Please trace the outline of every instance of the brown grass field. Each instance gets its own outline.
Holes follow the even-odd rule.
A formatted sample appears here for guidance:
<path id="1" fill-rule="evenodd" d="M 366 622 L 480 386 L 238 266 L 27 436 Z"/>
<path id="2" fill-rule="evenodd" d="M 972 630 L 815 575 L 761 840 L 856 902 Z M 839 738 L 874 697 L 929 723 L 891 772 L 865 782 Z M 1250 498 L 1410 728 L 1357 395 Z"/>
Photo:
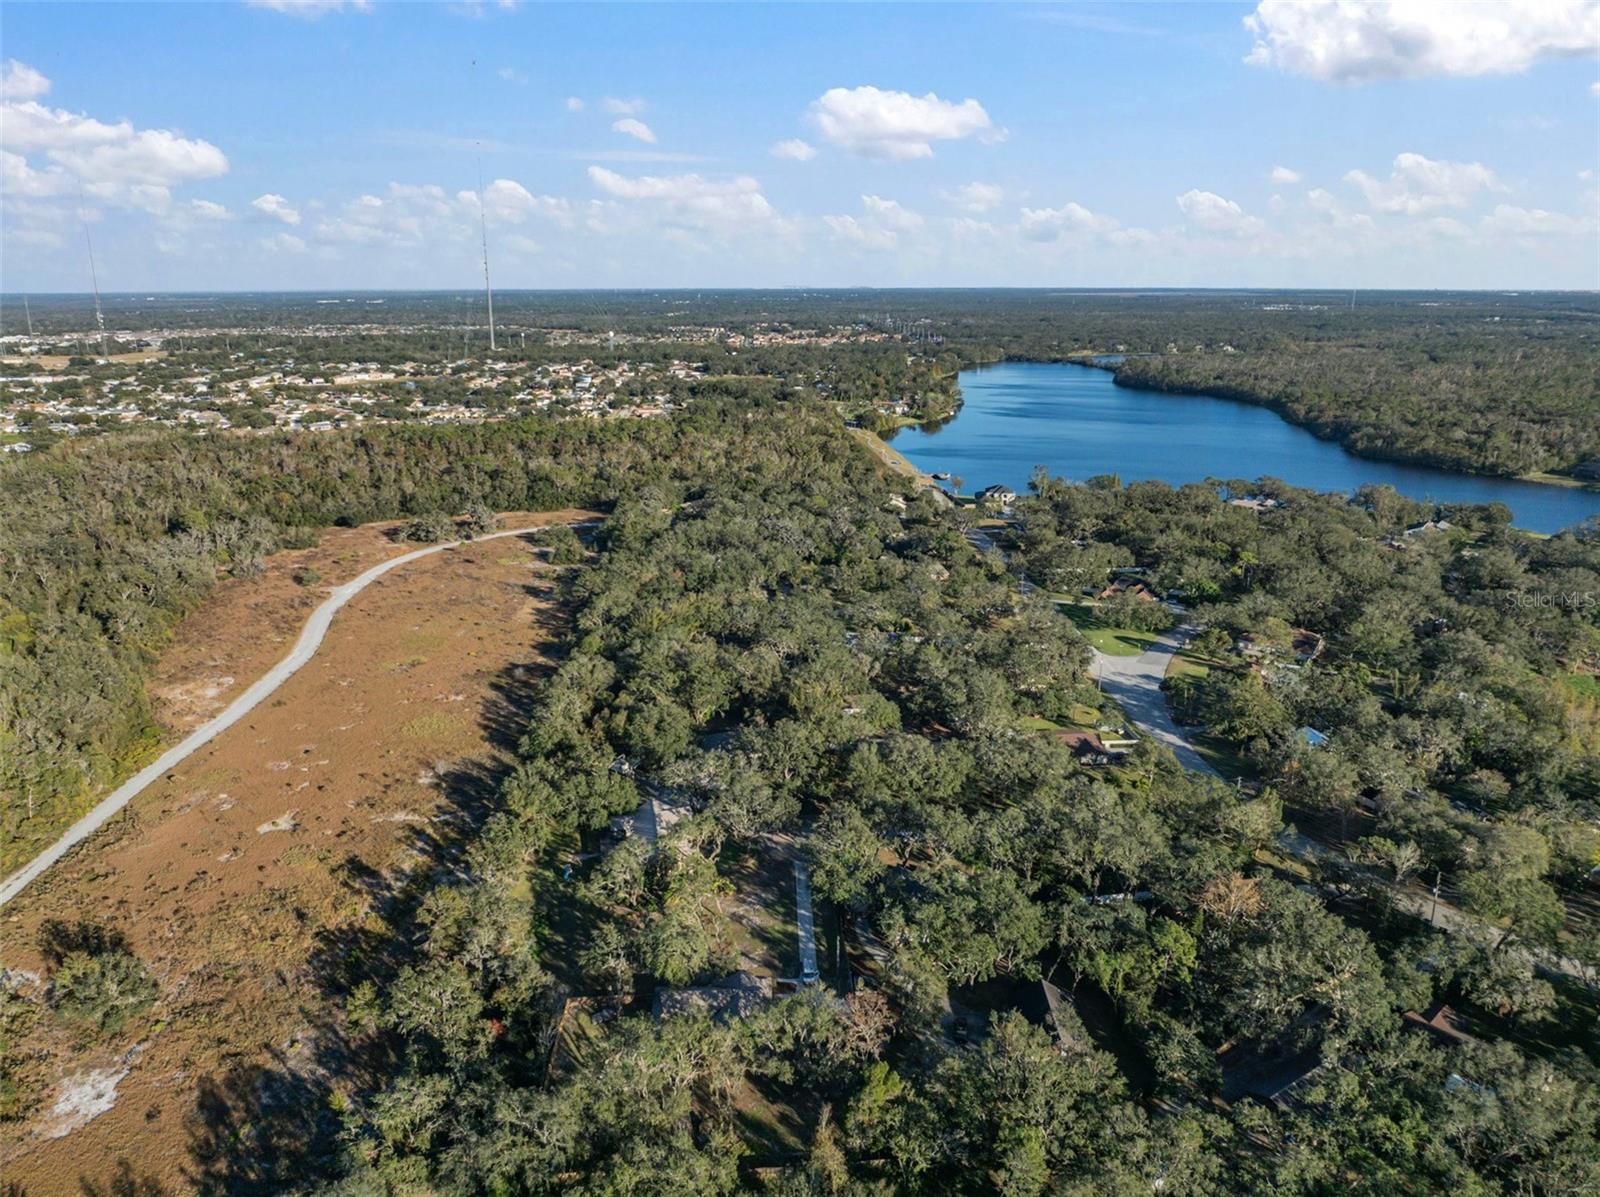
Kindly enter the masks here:
<path id="1" fill-rule="evenodd" d="M 414 878 L 445 856 L 482 810 L 511 757 L 527 683 L 541 670 L 543 645 L 562 634 L 554 571 L 527 539 L 508 537 L 423 558 L 377 580 L 339 613 L 318 655 L 260 707 L 141 795 L 103 832 L 32 885 L 0 914 L 0 965 L 43 978 L 52 941 L 84 919 L 123 937 L 160 983 L 157 1004 L 114 1037 L 89 1037 L 44 1014 L 20 1042 L 19 1081 L 34 1108 L 0 1135 L 0 1175 L 30 1195 L 246 1191 L 269 1178 L 240 1174 L 238 1146 L 269 1106 L 338 1087 L 342 1065 L 354 1066 L 328 978 Z M 163 723 L 174 733 L 197 725 L 284 654 L 322 590 L 409 546 L 393 545 L 376 526 L 328 531 L 316 548 L 276 555 L 261 578 L 225 582 L 183 626 L 154 672 L 152 691 Z M 588 512 L 509 515 L 508 528 L 585 517 Z M 309 565 L 323 574 L 319 585 L 305 588 L 292 579 Z"/>

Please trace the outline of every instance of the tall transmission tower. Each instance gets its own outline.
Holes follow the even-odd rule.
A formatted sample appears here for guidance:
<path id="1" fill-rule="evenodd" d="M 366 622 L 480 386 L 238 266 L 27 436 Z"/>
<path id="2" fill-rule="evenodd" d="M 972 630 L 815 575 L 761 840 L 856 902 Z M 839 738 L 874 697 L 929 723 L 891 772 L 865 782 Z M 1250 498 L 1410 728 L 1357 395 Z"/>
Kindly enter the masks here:
<path id="1" fill-rule="evenodd" d="M 496 345 L 492 290 L 490 280 L 486 227 L 486 203 L 482 179 L 481 158 L 478 170 L 478 199 L 480 211 L 480 227 L 489 331 L 489 346 L 491 353 L 496 349 Z"/>
<path id="2" fill-rule="evenodd" d="M 80 220 L 85 238 L 90 268 L 94 300 L 95 316 L 99 337 L 102 357 L 109 357 L 105 324 L 102 310 L 92 243 L 87 222 L 83 220 L 80 212 Z"/>
<path id="3" fill-rule="evenodd" d="M 25 313 L 25 317 L 28 334 L 31 338 L 34 334 L 34 330 L 31 319 L 31 310 L 28 298 L 24 293 L 23 298 Z"/>
<path id="4" fill-rule="evenodd" d="M 99 335 L 102 357 L 109 357 L 104 319 L 102 310 L 92 243 L 88 225 L 83 213 L 84 197 L 80 180 L 79 185 L 79 203 L 78 214 L 86 245 L 91 275 L 96 322 Z"/>

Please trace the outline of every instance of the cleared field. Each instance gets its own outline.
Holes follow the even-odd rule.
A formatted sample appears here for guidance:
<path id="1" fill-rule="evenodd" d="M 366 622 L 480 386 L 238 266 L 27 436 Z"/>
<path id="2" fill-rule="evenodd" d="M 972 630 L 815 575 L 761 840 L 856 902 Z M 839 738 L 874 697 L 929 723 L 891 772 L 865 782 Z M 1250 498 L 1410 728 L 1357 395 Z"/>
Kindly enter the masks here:
<path id="1" fill-rule="evenodd" d="M 0 957 L 7 968 L 42 976 L 52 940 L 85 918 L 121 936 L 157 977 L 161 995 L 154 1007 L 113 1038 L 82 1039 L 45 1016 L 23 1040 L 19 1080 L 37 1101 L 27 1120 L 7 1128 L 0 1170 L 31 1194 L 237 1189 L 233 1151 L 269 1100 L 312 1100 L 305 1082 L 336 1082 L 352 1058 L 343 1046 L 344 1023 L 326 981 L 359 947 L 412 877 L 442 858 L 483 812 L 520 726 L 519 702 L 542 665 L 541 647 L 562 625 L 552 599 L 556 574 L 527 540 L 510 536 L 410 562 L 371 584 L 340 613 L 319 652 L 272 697 L 133 801 L 102 833 L 37 881 L 6 908 Z M 265 578 L 224 586 L 188 621 L 156 673 L 166 723 L 176 731 L 200 722 L 279 657 L 321 591 L 292 581 L 309 561 L 332 583 L 399 551 L 376 527 L 329 533 L 319 548 L 274 558 Z M 584 516 L 564 511 L 522 521 L 557 522 Z"/>
<path id="2" fill-rule="evenodd" d="M 13 355 L 0 358 L 0 364 L 11 366 L 35 364 L 46 370 L 57 371 L 67 368 L 72 360 L 72 355 Z M 168 355 L 166 350 L 149 350 L 120 354 L 114 354 L 102 359 L 92 352 L 93 346 L 88 356 L 97 361 L 104 361 L 114 364 L 136 364 L 163 358 Z"/>

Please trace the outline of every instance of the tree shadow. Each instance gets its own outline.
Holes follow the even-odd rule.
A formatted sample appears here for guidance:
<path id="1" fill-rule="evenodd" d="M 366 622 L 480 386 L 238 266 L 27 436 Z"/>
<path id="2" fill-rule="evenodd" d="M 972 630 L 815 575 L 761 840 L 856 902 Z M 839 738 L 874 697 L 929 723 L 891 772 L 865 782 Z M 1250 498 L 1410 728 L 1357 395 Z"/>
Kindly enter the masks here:
<path id="1" fill-rule="evenodd" d="M 113 1173 L 108 1181 L 97 1183 L 80 1176 L 79 1187 L 84 1197 L 166 1197 L 170 1190 L 154 1178 L 137 1174 L 129 1160 L 125 1157 L 118 1159 Z M 23 1190 L 17 1189 L 19 1195 Z"/>
<path id="2" fill-rule="evenodd" d="M 318 1019 L 292 1054 L 275 1049 L 270 1064 L 251 1063 L 198 1081 L 196 1105 L 186 1120 L 190 1161 L 185 1177 L 194 1190 L 205 1195 L 282 1192 L 334 1176 L 342 1144 L 334 1090 L 368 1090 L 381 1084 L 396 1062 L 391 1040 L 336 1015 Z M 440 800 L 429 822 L 408 825 L 403 836 L 415 867 L 393 873 L 382 872 L 352 853 L 339 863 L 338 876 L 366 916 L 320 930 L 306 969 L 330 1008 L 339 1009 L 357 986 L 370 981 L 382 993 L 404 967 L 416 961 L 422 936 L 417 916 L 423 901 L 441 878 L 457 871 L 483 824 L 500 806 L 499 789 L 516 761 L 511 750 L 526 729 L 538 683 L 553 658 L 543 649 L 539 660 L 512 664 L 493 680 L 479 712 L 480 726 L 496 753 L 462 760 L 436 772 Z M 553 604 L 538 611 L 539 625 L 554 641 L 568 630 L 561 610 Z"/>
<path id="3" fill-rule="evenodd" d="M 219 1079 L 205 1076 L 199 1083 L 194 1109 L 186 1120 L 191 1164 L 185 1178 L 200 1193 L 237 1194 L 276 1193 L 319 1177 L 328 1177 L 337 1154 L 337 1120 L 325 1085 L 279 1058 L 272 1066 L 252 1065 L 240 1068 Z"/>
<path id="4" fill-rule="evenodd" d="M 131 950 L 125 935 L 121 931 L 85 918 L 71 922 L 59 919 L 48 919 L 39 928 L 37 940 L 39 953 L 51 968 L 58 967 L 71 954 L 80 952 L 95 956 L 116 952 L 127 952 Z"/>

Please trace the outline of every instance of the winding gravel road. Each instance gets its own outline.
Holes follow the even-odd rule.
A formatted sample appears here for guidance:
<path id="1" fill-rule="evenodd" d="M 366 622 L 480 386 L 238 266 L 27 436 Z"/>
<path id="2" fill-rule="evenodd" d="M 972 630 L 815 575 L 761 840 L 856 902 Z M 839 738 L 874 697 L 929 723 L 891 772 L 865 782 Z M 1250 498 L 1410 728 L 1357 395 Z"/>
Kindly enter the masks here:
<path id="1" fill-rule="evenodd" d="M 224 731 L 236 724 L 284 683 L 316 654 L 336 613 L 355 595 L 389 571 L 424 557 L 469 543 L 532 533 L 552 524 L 490 532 L 469 542 L 461 540 L 427 546 L 377 564 L 354 579 L 332 590 L 328 598 L 312 612 L 292 650 L 223 710 L 110 793 L 44 851 L 0 884 L 0 908 L 79 844 L 93 835 L 144 789 Z M 587 526 L 575 522 L 572 527 Z"/>

